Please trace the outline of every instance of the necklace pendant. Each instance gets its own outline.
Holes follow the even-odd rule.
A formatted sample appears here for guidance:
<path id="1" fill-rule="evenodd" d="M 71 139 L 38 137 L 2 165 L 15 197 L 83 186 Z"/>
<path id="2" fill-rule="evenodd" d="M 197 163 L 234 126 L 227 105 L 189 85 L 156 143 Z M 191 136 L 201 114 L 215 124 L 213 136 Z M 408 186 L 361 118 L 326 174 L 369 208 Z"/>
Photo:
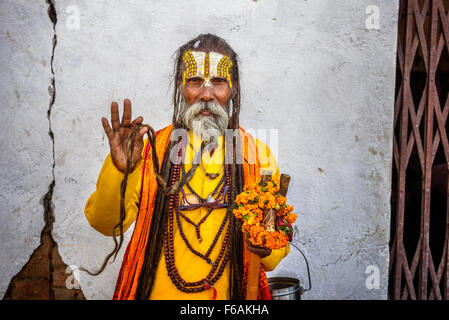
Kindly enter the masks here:
<path id="1" fill-rule="evenodd" d="M 206 262 L 213 266 L 214 268 L 216 266 L 216 262 L 215 264 L 211 259 L 207 257 Z"/>
<path id="2" fill-rule="evenodd" d="M 206 173 L 206 177 L 207 176 L 211 179 L 216 179 L 219 175 L 219 173 Z"/>

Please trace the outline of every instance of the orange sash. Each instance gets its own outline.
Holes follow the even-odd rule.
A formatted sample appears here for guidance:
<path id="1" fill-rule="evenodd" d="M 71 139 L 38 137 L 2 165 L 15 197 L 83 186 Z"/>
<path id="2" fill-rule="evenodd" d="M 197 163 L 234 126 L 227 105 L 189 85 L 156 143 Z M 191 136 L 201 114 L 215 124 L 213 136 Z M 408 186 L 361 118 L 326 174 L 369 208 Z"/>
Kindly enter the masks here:
<path id="1" fill-rule="evenodd" d="M 143 265 L 146 247 L 150 229 L 152 216 L 154 209 L 157 191 L 156 177 L 153 168 L 153 162 L 151 158 L 151 147 L 149 143 L 146 143 L 143 161 L 142 172 L 142 182 L 140 207 L 132 237 L 127 247 L 117 281 L 113 298 L 115 300 L 134 300 L 135 298 L 140 273 Z M 260 180 L 260 165 L 258 160 L 256 146 L 252 137 L 240 127 L 241 144 L 241 148 L 245 159 L 243 164 L 244 172 L 244 183 L 254 183 Z M 156 151 L 160 167 L 162 164 L 163 158 L 169 142 L 173 126 L 170 125 L 156 132 Z M 261 265 L 259 279 L 259 290 L 258 299 L 271 299 L 266 275 Z M 246 287 L 249 259 L 249 252 L 244 244 L 244 257 L 243 266 L 244 270 L 243 279 L 243 292 L 246 292 Z M 244 241 L 246 244 L 246 235 Z"/>

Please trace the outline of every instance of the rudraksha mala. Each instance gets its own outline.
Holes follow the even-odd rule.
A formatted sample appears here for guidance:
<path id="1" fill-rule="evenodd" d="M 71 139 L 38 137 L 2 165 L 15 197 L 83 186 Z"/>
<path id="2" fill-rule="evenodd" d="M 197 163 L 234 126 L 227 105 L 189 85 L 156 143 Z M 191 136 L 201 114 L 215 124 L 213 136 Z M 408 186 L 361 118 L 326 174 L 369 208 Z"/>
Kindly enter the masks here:
<path id="1" fill-rule="evenodd" d="M 213 288 L 213 286 L 223 273 L 230 256 L 231 249 L 229 244 L 231 235 L 231 223 L 229 222 L 219 254 L 215 262 L 210 259 L 209 256 L 216 244 L 231 214 L 228 208 L 227 210 L 224 219 L 213 241 L 206 254 L 202 254 L 192 248 L 183 231 L 180 220 L 179 201 L 179 194 L 172 194 L 169 199 L 168 218 L 167 226 L 164 231 L 164 256 L 168 275 L 172 282 L 180 291 L 188 293 L 201 292 Z M 186 245 L 192 253 L 205 260 L 212 266 L 211 270 L 206 277 L 198 281 L 192 282 L 188 282 L 181 278 L 175 265 L 174 252 L 174 237 L 173 233 L 174 227 L 174 216 L 176 216 L 177 223 L 179 231 Z M 173 168 L 172 185 L 178 181 L 180 176 L 183 149 L 180 147 L 177 154 Z M 230 186 L 230 172 L 229 165 L 226 165 L 224 174 L 225 176 L 225 185 Z M 204 222 L 203 219 L 198 224 L 194 224 L 198 235 L 200 223 Z M 227 188 L 227 202 L 230 198 L 230 188 Z M 206 216 L 209 216 L 213 209 L 210 209 Z M 224 192 L 224 184 L 221 191 Z"/>
<path id="2" fill-rule="evenodd" d="M 194 223 L 192 220 L 179 210 L 179 206 L 174 207 L 176 211 L 177 221 L 180 215 L 186 221 L 191 224 L 195 227 L 197 237 L 201 243 L 202 242 L 202 238 L 200 234 L 200 228 L 201 224 L 205 222 L 214 209 L 210 208 L 207 213 L 198 223 Z M 222 177 L 215 188 L 210 195 L 210 196 L 214 197 L 220 188 L 219 194 L 223 194 L 225 187 L 225 181 L 226 173 Z M 186 185 L 191 192 L 199 199 L 201 203 L 205 203 L 208 199 L 202 198 L 190 185 L 187 181 Z M 181 171 L 182 175 L 186 175 L 186 171 L 184 165 L 181 165 Z M 220 229 L 220 233 L 225 223 L 224 221 Z M 179 228 L 181 229 L 181 225 Z M 180 225 L 180 223 L 177 224 Z M 186 239 L 183 240 L 186 241 Z"/>

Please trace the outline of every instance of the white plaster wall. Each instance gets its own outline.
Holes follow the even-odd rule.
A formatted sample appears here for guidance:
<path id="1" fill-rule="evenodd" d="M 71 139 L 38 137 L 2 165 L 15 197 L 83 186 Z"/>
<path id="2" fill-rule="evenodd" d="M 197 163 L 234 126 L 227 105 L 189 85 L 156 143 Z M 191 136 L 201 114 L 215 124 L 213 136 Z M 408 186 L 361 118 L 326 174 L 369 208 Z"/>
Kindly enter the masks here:
<path id="1" fill-rule="evenodd" d="M 53 160 L 51 139 L 49 135 L 49 121 L 47 117 L 51 95 L 51 76 L 50 63 L 52 51 L 53 28 L 47 13 L 48 5 L 43 1 L 1 0 L 0 5 L 0 76 L 1 80 L 0 93 L 1 109 L 0 150 L 0 298 L 3 296 L 12 277 L 19 272 L 32 253 L 40 245 L 40 234 L 44 226 L 44 210 L 42 199 L 47 192 L 52 181 L 52 168 Z"/>
<path id="2" fill-rule="evenodd" d="M 240 57 L 242 97 L 241 125 L 246 128 L 279 130 L 278 162 L 282 171 L 292 176 L 288 198 L 299 214 L 295 243 L 305 252 L 311 267 L 313 290 L 304 294 L 303 299 L 385 299 L 387 290 L 389 225 L 389 209 L 394 90 L 397 1 L 386 0 L 340 1 L 327 0 L 313 1 L 274 0 L 192 1 L 91 1 L 55 0 L 58 17 L 56 29 L 58 40 L 54 61 L 56 85 L 56 100 L 51 113 L 52 128 L 55 135 L 55 190 L 53 196 L 56 219 L 53 234 L 66 264 L 97 268 L 114 245 L 111 238 L 104 237 L 90 227 L 84 216 L 84 204 L 94 189 L 99 170 L 108 151 L 108 144 L 100 122 L 101 116 L 109 116 L 110 101 L 118 101 L 121 106 L 124 98 L 130 98 L 133 103 L 134 116 L 141 115 L 155 128 L 161 128 L 170 122 L 172 112 L 170 78 L 173 67 L 172 55 L 179 46 L 200 33 L 210 32 L 226 38 Z M 84 295 L 90 299 L 111 299 L 124 248 L 132 232 L 130 227 L 120 257 L 101 275 L 93 278 L 81 272 L 80 279 Z M 289 275 L 299 278 L 307 285 L 305 266 L 299 254 L 293 251 L 270 276 Z M 377 5 L 380 10 L 380 30 L 368 30 L 365 26 L 367 5 Z M 367 290 L 365 269 L 371 264 L 380 269 L 380 289 Z M 78 8 L 80 16 L 80 28 L 73 28 L 73 16 Z M 14 274 L 10 265 L 2 262 L 2 269 Z M 40 105 L 46 110 L 49 97 L 45 96 Z M 47 139 L 44 127 L 37 136 Z M 50 48 L 49 41 L 42 41 L 42 47 Z M 25 32 L 30 38 L 33 28 Z"/>

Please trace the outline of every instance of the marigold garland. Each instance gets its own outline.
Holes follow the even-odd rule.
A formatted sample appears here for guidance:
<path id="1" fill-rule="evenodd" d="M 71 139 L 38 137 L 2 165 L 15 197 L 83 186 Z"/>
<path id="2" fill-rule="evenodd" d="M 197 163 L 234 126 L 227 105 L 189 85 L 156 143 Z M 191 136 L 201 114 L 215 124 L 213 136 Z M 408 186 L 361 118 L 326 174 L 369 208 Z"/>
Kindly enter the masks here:
<path id="1" fill-rule="evenodd" d="M 267 182 L 265 186 L 260 183 L 245 185 L 243 192 L 238 195 L 231 209 L 236 218 L 242 223 L 242 231 L 247 232 L 248 239 L 254 245 L 272 249 L 278 249 L 286 246 L 289 241 L 291 241 L 293 232 L 292 225 L 297 220 L 297 215 L 293 212 L 293 207 L 286 203 L 286 197 L 282 196 L 279 191 L 280 187 L 280 180 L 274 178 Z M 272 209 L 276 212 L 277 217 L 276 226 L 276 231 L 272 232 L 267 232 L 263 224 L 263 212 L 265 208 L 267 210 Z"/>

